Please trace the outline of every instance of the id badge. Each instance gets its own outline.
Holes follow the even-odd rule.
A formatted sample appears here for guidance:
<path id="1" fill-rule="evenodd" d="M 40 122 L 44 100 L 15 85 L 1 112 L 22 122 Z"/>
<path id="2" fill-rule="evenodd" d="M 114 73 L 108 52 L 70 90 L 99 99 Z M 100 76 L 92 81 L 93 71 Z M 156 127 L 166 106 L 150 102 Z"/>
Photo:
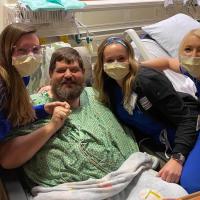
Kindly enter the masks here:
<path id="1" fill-rule="evenodd" d="M 197 120 L 196 130 L 197 132 L 200 128 L 200 116 L 199 114 Z"/>
<path id="2" fill-rule="evenodd" d="M 130 103 L 130 104 L 133 109 L 132 110 L 136 109 L 135 108 L 135 107 L 137 100 L 138 96 L 134 91 L 131 96 Z"/>

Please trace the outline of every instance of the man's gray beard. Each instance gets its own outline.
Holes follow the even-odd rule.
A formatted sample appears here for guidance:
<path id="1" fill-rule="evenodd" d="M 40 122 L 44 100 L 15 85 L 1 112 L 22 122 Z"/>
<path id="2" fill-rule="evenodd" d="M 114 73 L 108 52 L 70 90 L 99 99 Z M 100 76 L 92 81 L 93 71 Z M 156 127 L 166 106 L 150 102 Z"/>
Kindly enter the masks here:
<path id="1" fill-rule="evenodd" d="M 62 85 L 52 85 L 52 90 L 53 96 L 54 96 L 58 99 L 56 100 L 63 101 L 72 101 L 78 98 L 82 92 L 84 88 L 84 84 L 80 85 L 77 85 L 73 88 L 62 88 Z"/>

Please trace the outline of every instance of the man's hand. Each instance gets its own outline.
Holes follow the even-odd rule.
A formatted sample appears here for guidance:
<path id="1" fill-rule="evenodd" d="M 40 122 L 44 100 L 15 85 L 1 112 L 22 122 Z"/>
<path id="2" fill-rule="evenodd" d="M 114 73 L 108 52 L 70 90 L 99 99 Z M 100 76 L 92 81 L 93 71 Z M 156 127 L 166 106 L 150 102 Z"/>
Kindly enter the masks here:
<path id="1" fill-rule="evenodd" d="M 158 176 L 160 177 L 164 180 L 168 182 L 178 183 L 179 181 L 182 170 L 183 167 L 181 163 L 176 160 L 172 158 L 171 158 L 158 173 L 157 177 Z"/>
<path id="2" fill-rule="evenodd" d="M 65 107 L 61 106 L 58 106 L 54 108 L 53 114 L 50 122 L 48 123 L 52 125 L 55 131 L 55 132 L 60 129 L 63 125 L 65 120 L 70 114 L 71 112 L 69 104 L 67 104 L 69 105 Z"/>
<path id="3" fill-rule="evenodd" d="M 53 114 L 54 108 L 58 106 L 61 106 L 67 108 L 65 109 L 70 109 L 70 105 L 66 102 L 61 102 L 58 101 L 54 102 L 46 103 L 44 106 L 45 111 L 49 114 Z"/>

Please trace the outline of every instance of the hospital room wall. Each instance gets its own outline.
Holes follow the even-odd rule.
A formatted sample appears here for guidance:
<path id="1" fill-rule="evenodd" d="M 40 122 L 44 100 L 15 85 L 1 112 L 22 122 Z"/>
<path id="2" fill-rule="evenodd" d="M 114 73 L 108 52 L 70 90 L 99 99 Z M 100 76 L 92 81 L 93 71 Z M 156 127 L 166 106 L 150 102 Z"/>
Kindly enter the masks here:
<path id="1" fill-rule="evenodd" d="M 76 11 L 75 14 L 76 18 L 85 26 L 81 28 L 80 27 L 79 32 L 86 32 L 86 29 L 84 27 L 87 27 L 90 32 L 95 34 L 101 41 L 103 34 L 110 34 L 121 33 L 125 30 L 129 28 L 133 28 L 139 31 L 142 26 L 154 23 L 167 18 L 177 13 L 182 12 L 188 14 L 188 9 L 183 7 L 181 3 L 173 6 L 173 8 L 164 8 L 162 0 L 158 3 L 147 3 L 151 0 L 145 0 L 146 3 L 141 3 L 137 5 L 135 3 L 129 4 L 123 4 L 119 7 L 107 6 L 103 5 L 102 8 L 92 6 L 92 8 L 88 8 L 85 10 Z M 45 24 L 41 26 L 39 24 L 39 33 L 40 37 L 49 37 L 59 35 L 72 35 L 77 34 L 77 29 L 65 20 L 63 24 L 58 23 L 58 27 L 55 26 L 55 23 Z M 7 15 L 6 16 L 5 7 L 3 10 L 3 4 L 9 4 L 16 3 L 17 0 L 0 0 L 0 33 L 5 25 L 7 21 L 5 20 Z M 199 8 L 197 13 L 198 15 L 198 19 L 200 19 L 200 11 Z M 190 10 L 189 14 L 193 14 L 193 10 Z M 109 0 L 106 2 L 110 2 L 113 0 Z"/>
<path id="2" fill-rule="evenodd" d="M 3 26 L 3 19 L 2 14 L 3 16 L 2 12 L 3 14 L 3 5 L 4 1 L 1 1 L 0 4 L 0 32 L 2 30 Z"/>
<path id="3" fill-rule="evenodd" d="M 16 0 L 0 0 L 0 33 L 2 31 L 4 24 L 3 19 L 4 21 L 3 12 L 3 5 L 7 3 L 10 4 L 16 3 Z"/>

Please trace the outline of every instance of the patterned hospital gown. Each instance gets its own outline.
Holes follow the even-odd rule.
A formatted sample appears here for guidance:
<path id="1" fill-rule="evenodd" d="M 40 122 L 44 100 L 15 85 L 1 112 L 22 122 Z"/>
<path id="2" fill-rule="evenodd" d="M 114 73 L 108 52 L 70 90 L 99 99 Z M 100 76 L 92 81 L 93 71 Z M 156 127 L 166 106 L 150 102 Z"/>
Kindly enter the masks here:
<path id="1" fill-rule="evenodd" d="M 81 95 L 80 100 L 81 104 L 80 108 L 73 110 L 69 117 L 66 120 L 63 127 L 49 140 L 31 160 L 24 165 L 24 171 L 31 181 L 39 185 L 46 186 L 54 186 L 66 182 L 82 181 L 91 178 L 100 178 L 112 171 L 117 170 L 126 159 L 134 152 L 138 151 L 138 147 L 133 137 L 130 133 L 126 133 L 109 109 L 104 106 L 95 99 L 92 88 L 85 88 Z M 49 122 L 50 118 L 37 121 L 31 125 L 25 127 L 13 132 L 16 135 L 23 134 L 21 135 L 27 134 Z M 46 92 L 42 94 L 37 94 L 32 96 L 33 102 L 36 104 L 43 104 L 47 102 L 53 101 Z"/>

